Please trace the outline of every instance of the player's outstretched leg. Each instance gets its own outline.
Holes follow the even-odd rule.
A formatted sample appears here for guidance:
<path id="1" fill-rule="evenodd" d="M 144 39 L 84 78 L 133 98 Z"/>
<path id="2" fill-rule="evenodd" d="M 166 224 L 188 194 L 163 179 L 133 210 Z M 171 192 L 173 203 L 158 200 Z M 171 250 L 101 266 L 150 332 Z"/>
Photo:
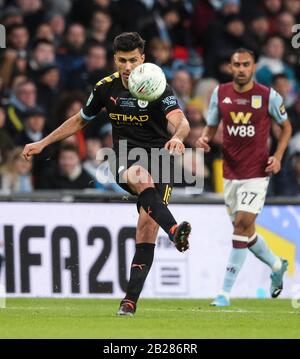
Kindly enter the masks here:
<path id="1" fill-rule="evenodd" d="M 270 267 L 272 271 L 271 276 L 270 275 L 271 281 L 270 294 L 273 299 L 279 296 L 283 288 L 283 276 L 287 269 L 288 265 L 288 260 L 282 259 L 275 255 L 267 245 L 263 237 L 255 233 L 249 240 L 248 248 L 255 256 Z"/>
<path id="2" fill-rule="evenodd" d="M 187 222 L 183 222 L 178 225 L 172 214 L 168 208 L 163 202 L 159 193 L 156 189 L 152 187 L 148 187 L 143 191 L 139 194 L 138 202 L 143 208 L 150 217 L 154 219 L 154 220 L 168 235 L 170 239 L 175 245 L 177 249 L 181 252 L 185 251 L 189 248 L 189 244 L 188 240 L 191 229 L 191 225 Z"/>
<path id="3" fill-rule="evenodd" d="M 221 307 L 230 305 L 230 293 L 233 286 L 236 280 L 238 274 L 246 259 L 247 252 L 248 236 L 233 235 L 233 247 L 230 254 L 226 269 L 225 275 L 223 283 L 222 292 L 211 302 L 211 306 L 219 306 Z"/>

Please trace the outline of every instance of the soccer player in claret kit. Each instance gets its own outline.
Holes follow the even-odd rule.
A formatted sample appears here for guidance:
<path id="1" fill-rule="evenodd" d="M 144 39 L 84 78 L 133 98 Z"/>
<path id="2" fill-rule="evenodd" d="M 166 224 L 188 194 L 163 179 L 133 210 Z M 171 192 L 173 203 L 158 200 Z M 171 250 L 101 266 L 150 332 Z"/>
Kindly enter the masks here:
<path id="1" fill-rule="evenodd" d="M 237 49 L 231 57 L 231 66 L 233 78 L 233 82 L 219 85 L 214 91 L 211 97 L 207 119 L 207 124 L 202 135 L 198 140 L 196 145 L 208 153 L 210 149 L 209 142 L 214 136 L 220 121 L 223 120 L 223 151 L 224 163 L 223 168 L 225 204 L 229 213 L 234 229 L 232 239 L 232 248 L 226 268 L 222 291 L 211 304 L 215 306 L 230 306 L 230 293 L 239 272 L 245 260 L 248 249 L 260 260 L 271 268 L 271 297 L 276 298 L 283 289 L 283 277 L 288 265 L 287 260 L 278 257 L 267 246 L 262 236 L 257 234 L 255 228 L 255 221 L 264 204 L 270 176 L 279 172 L 281 167 L 281 160 L 291 135 L 291 126 L 281 97 L 274 89 L 263 86 L 253 80 L 255 69 L 255 61 L 254 54 L 246 49 Z M 274 119 L 281 127 L 281 133 L 275 153 L 269 157 L 268 140 L 271 124 Z"/>
<path id="2" fill-rule="evenodd" d="M 138 100 L 132 96 L 128 89 L 128 79 L 132 70 L 144 62 L 144 41 L 138 33 L 122 33 L 114 39 L 114 58 L 118 71 L 110 76 L 104 78 L 96 84 L 86 104 L 79 113 L 69 119 L 49 135 L 40 141 L 25 146 L 23 154 L 26 158 L 39 153 L 50 144 L 70 136 L 81 129 L 99 113 L 105 107 L 112 122 L 114 148 L 116 155 L 116 169 L 115 174 L 117 182 L 130 193 L 139 197 L 137 203 L 139 214 L 136 235 L 136 250 L 132 263 L 130 277 L 126 295 L 121 302 L 118 315 L 133 315 L 136 310 L 136 304 L 153 261 L 155 243 L 159 226 L 164 230 L 180 252 L 186 251 L 189 246 L 188 238 L 192 227 L 188 222 L 177 223 L 167 206 L 172 191 L 172 175 L 167 183 L 160 181 L 154 183 L 149 167 L 134 164 L 138 160 L 128 160 L 127 155 L 119 151 L 119 140 L 127 140 L 127 149 L 143 148 L 150 154 L 151 148 L 164 148 L 171 153 L 183 154 L 184 148 L 183 141 L 189 132 L 189 124 L 179 106 L 171 88 L 167 85 L 165 91 L 158 100 L 150 103 Z M 120 157 L 126 157 L 127 161 L 126 166 L 121 165 Z M 173 129 L 173 137 L 168 131 L 168 123 Z"/>

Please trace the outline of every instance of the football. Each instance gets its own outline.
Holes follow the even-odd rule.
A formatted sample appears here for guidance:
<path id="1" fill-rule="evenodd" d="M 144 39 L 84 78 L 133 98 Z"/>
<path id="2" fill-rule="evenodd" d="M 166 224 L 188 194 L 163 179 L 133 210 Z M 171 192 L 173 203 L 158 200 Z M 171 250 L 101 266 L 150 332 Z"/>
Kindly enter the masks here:
<path id="1" fill-rule="evenodd" d="M 151 102 L 156 100 L 162 95 L 165 90 L 166 86 L 166 78 L 161 68 L 156 65 L 152 63 L 145 63 L 136 67 L 131 73 L 129 77 L 128 84 L 129 90 L 132 95 L 140 100 Z"/>

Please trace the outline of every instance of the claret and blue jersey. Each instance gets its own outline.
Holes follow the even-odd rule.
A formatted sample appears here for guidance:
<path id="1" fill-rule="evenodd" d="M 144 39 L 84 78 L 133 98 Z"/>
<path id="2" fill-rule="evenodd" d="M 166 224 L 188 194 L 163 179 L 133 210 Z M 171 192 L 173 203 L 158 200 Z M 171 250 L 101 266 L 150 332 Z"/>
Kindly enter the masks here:
<path id="1" fill-rule="evenodd" d="M 232 82 L 217 86 L 212 95 L 210 102 L 207 119 L 207 126 L 217 126 L 222 120 L 223 124 L 223 143 L 224 165 L 224 178 L 229 179 L 246 179 L 262 177 L 266 177 L 265 169 L 269 155 L 268 141 L 272 120 L 274 120 L 280 125 L 287 119 L 287 115 L 282 98 L 275 90 L 254 82 L 254 86 L 249 91 L 241 93 L 235 90 Z"/>

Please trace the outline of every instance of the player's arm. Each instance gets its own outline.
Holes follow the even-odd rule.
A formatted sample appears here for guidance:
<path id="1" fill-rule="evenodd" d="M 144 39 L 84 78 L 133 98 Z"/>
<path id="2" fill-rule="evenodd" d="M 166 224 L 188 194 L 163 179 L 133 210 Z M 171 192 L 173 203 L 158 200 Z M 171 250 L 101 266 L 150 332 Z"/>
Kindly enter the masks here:
<path id="1" fill-rule="evenodd" d="M 196 142 L 196 147 L 204 149 L 205 152 L 209 152 L 211 148 L 208 143 L 212 140 L 216 133 L 218 128 L 219 122 L 218 96 L 218 85 L 213 92 L 210 101 L 207 116 L 206 123 L 207 121 L 207 126 L 205 127 L 201 136 Z"/>
<path id="2" fill-rule="evenodd" d="M 203 152 L 209 152 L 211 148 L 209 144 L 210 141 L 212 140 L 216 133 L 219 125 L 213 126 L 206 125 L 201 136 L 196 142 L 196 147 L 201 148 L 205 151 Z"/>
<path id="3" fill-rule="evenodd" d="M 28 160 L 30 156 L 38 154 L 47 146 L 53 143 L 64 139 L 74 134 L 85 126 L 88 123 L 81 117 L 80 113 L 78 113 L 71 117 L 60 126 L 52 132 L 47 136 L 41 140 L 30 144 L 28 144 L 24 147 L 23 154 L 24 158 Z"/>
<path id="4" fill-rule="evenodd" d="M 91 120 L 95 118 L 97 114 L 101 109 L 104 105 L 103 100 L 104 93 L 103 88 L 98 85 L 102 82 L 100 80 L 91 93 L 84 107 L 80 111 L 80 112 L 71 117 L 67 120 L 59 127 L 52 132 L 50 134 L 40 141 L 29 144 L 26 145 L 23 151 L 23 156 L 27 159 L 32 155 L 38 154 L 47 146 L 53 143 L 64 139 L 74 134 L 81 129 Z"/>
<path id="5" fill-rule="evenodd" d="M 278 140 L 278 144 L 275 153 L 271 156 L 270 156 L 268 160 L 268 164 L 265 170 L 268 173 L 273 173 L 275 174 L 279 172 L 281 168 L 281 161 L 285 151 L 288 145 L 288 143 L 292 133 L 292 128 L 289 120 L 287 118 L 281 125 L 281 133 Z"/>
<path id="6" fill-rule="evenodd" d="M 285 109 L 282 98 L 277 92 L 271 89 L 270 93 L 269 106 L 269 113 L 276 122 L 280 125 L 281 129 L 281 133 L 279 137 L 277 147 L 275 153 L 269 157 L 267 165 L 265 171 L 268 173 L 273 173 L 275 174 L 279 172 L 281 168 L 281 161 L 288 144 L 290 138 L 292 133 L 292 128 Z"/>
<path id="7" fill-rule="evenodd" d="M 181 110 L 175 110 L 166 116 L 169 123 L 172 127 L 174 132 L 172 137 L 165 145 L 165 149 L 167 149 L 171 154 L 174 153 L 180 154 L 184 152 L 185 148 L 183 142 L 188 135 L 190 131 L 190 127 L 188 121 L 185 116 Z"/>

